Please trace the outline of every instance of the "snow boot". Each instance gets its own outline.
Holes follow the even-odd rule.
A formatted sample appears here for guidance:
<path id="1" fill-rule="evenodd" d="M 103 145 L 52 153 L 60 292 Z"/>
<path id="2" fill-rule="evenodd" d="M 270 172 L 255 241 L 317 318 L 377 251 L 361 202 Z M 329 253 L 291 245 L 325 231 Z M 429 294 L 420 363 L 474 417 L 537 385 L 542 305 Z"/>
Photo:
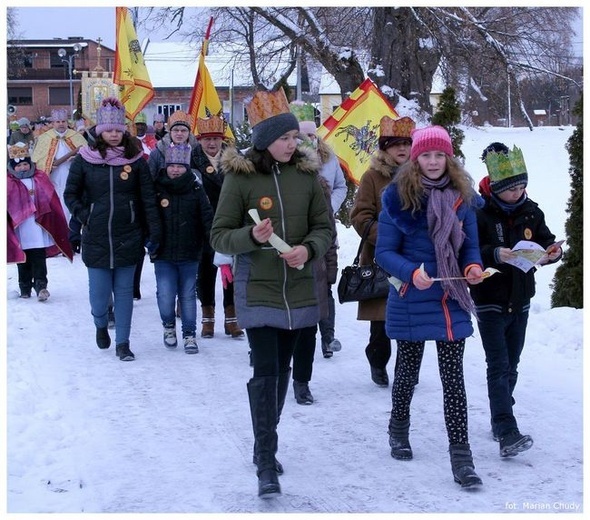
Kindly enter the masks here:
<path id="1" fill-rule="evenodd" d="M 214 338 L 215 306 L 202 306 L 202 321 L 201 319 L 202 326 L 201 337 L 206 338 Z"/>
<path id="2" fill-rule="evenodd" d="M 389 387 L 389 380 L 387 372 L 385 368 L 381 368 L 375 367 L 371 365 L 370 367 L 371 373 L 371 378 L 374 383 L 378 386 L 383 387 Z"/>
<path id="3" fill-rule="evenodd" d="M 257 464 L 258 488 L 258 496 L 265 499 L 282 495 L 277 470 L 275 466 L 275 457 L 278 445 L 277 424 L 277 402 L 278 376 L 252 377 L 247 385 L 255 443 L 254 447 Z"/>
<path id="4" fill-rule="evenodd" d="M 277 390 L 277 424 L 279 423 L 281 414 L 283 409 L 289 384 L 291 377 L 291 368 L 286 372 L 279 374 Z M 278 475 L 282 475 L 284 473 L 284 469 L 281 463 L 275 458 L 275 468 Z M 253 458 L 253 463 L 257 465 L 256 449 L 254 449 Z"/>
<path id="5" fill-rule="evenodd" d="M 480 477 L 476 474 L 471 450 L 469 444 L 450 444 L 449 449 L 452 471 L 455 482 L 459 483 L 464 488 L 469 488 L 483 485 Z"/>
<path id="6" fill-rule="evenodd" d="M 514 456 L 531 448 L 533 444 L 533 439 L 528 435 L 521 434 L 517 428 L 499 437 L 500 449 L 500 457 L 509 457 Z"/>
<path id="7" fill-rule="evenodd" d="M 170 324 L 164 324 L 163 334 L 163 338 L 164 346 L 169 349 L 173 349 L 177 347 L 177 340 L 175 324 L 174 323 Z"/>
<path id="8" fill-rule="evenodd" d="M 132 361 L 136 358 L 133 353 L 129 347 L 129 342 L 124 342 L 116 345 L 116 354 L 118 358 L 122 361 Z"/>
<path id="9" fill-rule="evenodd" d="M 300 382 L 294 380 L 293 382 L 294 396 L 298 404 L 303 405 L 309 405 L 313 404 L 314 400 L 313 396 L 310 391 L 309 386 L 307 382 Z"/>
<path id="10" fill-rule="evenodd" d="M 38 301 L 41 302 L 46 302 L 50 295 L 49 291 L 45 288 L 43 288 L 39 290 L 38 295 Z"/>
<path id="11" fill-rule="evenodd" d="M 398 460 L 411 460 L 413 457 L 413 453 L 409 441 L 409 430 L 410 422 L 409 418 L 405 420 L 397 420 L 391 417 L 389 425 L 389 444 L 391 448 L 391 456 Z"/>
<path id="12" fill-rule="evenodd" d="M 110 347 L 111 341 L 108 331 L 108 327 L 96 327 L 96 343 L 99 349 L 107 349 Z"/>
<path id="13" fill-rule="evenodd" d="M 234 305 L 231 305 L 224 308 L 225 313 L 224 330 L 226 335 L 230 336 L 235 339 L 242 338 L 245 336 L 244 331 L 240 328 L 238 324 Z"/>
<path id="14" fill-rule="evenodd" d="M 330 343 L 322 340 L 321 344 L 323 357 L 327 359 L 333 357 L 333 351 L 330 346 Z"/>

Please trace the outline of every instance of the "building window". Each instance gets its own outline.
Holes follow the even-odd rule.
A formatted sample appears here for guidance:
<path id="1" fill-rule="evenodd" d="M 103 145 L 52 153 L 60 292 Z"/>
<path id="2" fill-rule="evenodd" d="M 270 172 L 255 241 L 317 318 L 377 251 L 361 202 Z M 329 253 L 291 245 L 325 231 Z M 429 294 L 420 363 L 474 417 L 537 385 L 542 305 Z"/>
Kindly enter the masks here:
<path id="1" fill-rule="evenodd" d="M 182 105 L 180 104 L 158 104 L 157 107 L 156 112 L 159 114 L 164 114 L 165 118 L 166 122 L 171 115 L 176 111 L 178 110 L 182 110 Z"/>
<path id="2" fill-rule="evenodd" d="M 67 68 L 67 61 L 62 61 L 62 58 L 58 55 L 57 50 L 54 52 L 50 52 L 50 67 L 53 68 Z"/>
<path id="3" fill-rule="evenodd" d="M 69 92 L 69 87 L 51 87 L 47 90 L 49 90 L 49 105 L 69 105 L 70 101 Z"/>
<path id="4" fill-rule="evenodd" d="M 8 104 L 15 105 L 15 106 L 22 105 L 33 105 L 32 92 L 32 88 L 28 87 L 8 87 Z"/>

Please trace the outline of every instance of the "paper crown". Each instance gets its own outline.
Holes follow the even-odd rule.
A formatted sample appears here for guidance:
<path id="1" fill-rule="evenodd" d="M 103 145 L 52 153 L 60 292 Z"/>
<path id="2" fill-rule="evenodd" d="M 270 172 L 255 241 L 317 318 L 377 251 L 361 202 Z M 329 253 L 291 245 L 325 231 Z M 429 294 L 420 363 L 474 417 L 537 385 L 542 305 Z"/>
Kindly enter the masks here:
<path id="1" fill-rule="evenodd" d="M 286 113 L 290 113 L 289 104 L 283 89 L 281 87 L 279 90 L 271 92 L 269 91 L 257 91 L 252 98 L 246 105 L 246 109 L 251 127 L 253 127 L 259 123 L 271 117 Z"/>
<path id="2" fill-rule="evenodd" d="M 19 142 L 13 145 L 8 146 L 8 151 L 9 159 L 17 160 L 17 162 L 30 156 L 28 145 L 22 142 Z"/>
<path id="3" fill-rule="evenodd" d="M 184 111 L 177 110 L 169 117 L 168 121 L 168 125 L 169 129 L 176 125 L 182 124 L 183 125 L 190 129 L 192 128 L 192 117 Z"/>
<path id="4" fill-rule="evenodd" d="M 216 115 L 211 115 L 210 117 L 204 118 L 197 118 L 197 124 L 196 126 L 199 136 L 219 137 L 223 137 L 224 135 L 227 124 L 225 120 L 221 117 Z"/>
<path id="5" fill-rule="evenodd" d="M 96 128 L 97 133 L 101 133 L 98 127 L 102 126 L 109 127 L 117 127 L 121 126 L 124 127 L 126 122 L 125 117 L 125 108 L 117 98 L 103 98 L 101 106 L 97 109 L 96 118 L 97 130 Z"/>
<path id="6" fill-rule="evenodd" d="M 180 164 L 189 165 L 191 157 L 191 146 L 187 144 L 183 143 L 168 146 L 165 151 L 165 161 L 166 165 L 173 164 Z"/>
<path id="7" fill-rule="evenodd" d="M 415 128 L 415 123 L 410 117 L 403 117 L 394 120 L 388 116 L 383 116 L 380 121 L 380 137 L 388 137 L 411 138 L 411 133 Z"/>
<path id="8" fill-rule="evenodd" d="M 315 121 L 315 110 L 313 105 L 299 101 L 292 101 L 289 106 L 290 110 L 296 117 L 298 121 Z"/>
<path id="9" fill-rule="evenodd" d="M 507 153 L 490 152 L 485 156 L 485 161 L 489 176 L 492 184 L 512 178 L 517 176 L 526 175 L 527 171 L 523 156 L 521 149 L 514 146 L 512 150 Z"/>
<path id="10" fill-rule="evenodd" d="M 67 121 L 68 119 L 68 114 L 66 109 L 55 109 L 51 111 L 51 121 L 55 122 L 56 121 Z"/>
<path id="11" fill-rule="evenodd" d="M 165 122 L 165 115 L 161 113 L 155 113 L 153 117 L 153 122 Z"/>
<path id="12" fill-rule="evenodd" d="M 145 113 L 141 112 L 135 116 L 135 123 L 142 123 L 147 125 L 147 117 Z"/>

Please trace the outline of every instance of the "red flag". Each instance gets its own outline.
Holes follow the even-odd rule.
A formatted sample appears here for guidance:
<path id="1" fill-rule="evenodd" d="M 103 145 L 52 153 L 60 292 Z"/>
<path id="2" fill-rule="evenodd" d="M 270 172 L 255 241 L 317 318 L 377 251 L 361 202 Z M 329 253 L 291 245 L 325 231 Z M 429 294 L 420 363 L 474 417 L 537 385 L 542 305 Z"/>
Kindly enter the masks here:
<path id="1" fill-rule="evenodd" d="M 371 156 L 378 148 L 379 128 L 381 118 L 386 115 L 396 120 L 400 117 L 376 85 L 371 79 L 366 79 L 334 112 L 317 130 L 317 134 L 332 147 L 349 179 L 358 184 L 368 167 Z"/>

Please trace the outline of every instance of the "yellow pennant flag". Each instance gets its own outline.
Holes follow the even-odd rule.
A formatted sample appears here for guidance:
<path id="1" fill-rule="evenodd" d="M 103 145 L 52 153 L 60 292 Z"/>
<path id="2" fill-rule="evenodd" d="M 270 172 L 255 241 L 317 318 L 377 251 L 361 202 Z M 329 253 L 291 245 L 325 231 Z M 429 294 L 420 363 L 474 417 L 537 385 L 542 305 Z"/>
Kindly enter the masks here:
<path id="1" fill-rule="evenodd" d="M 201 51 L 197 73 L 193 89 L 189 106 L 189 113 L 192 118 L 192 130 L 193 134 L 197 135 L 197 118 L 204 119 L 213 116 L 218 116 L 224 119 L 223 108 L 215 87 L 205 63 L 205 58 L 207 54 L 209 38 L 213 22 L 213 18 L 211 18 L 206 32 Z M 234 139 L 234 135 L 229 125 L 225 125 L 224 136 L 229 139 Z"/>
<path id="2" fill-rule="evenodd" d="M 154 96 L 154 92 L 134 26 L 127 8 L 116 7 L 116 58 L 114 71 L 113 82 L 119 86 L 119 97 L 125 108 L 127 118 L 134 122 L 135 117 L 151 100 Z"/>
<path id="3" fill-rule="evenodd" d="M 362 176 L 368 168 L 371 157 L 378 148 L 379 128 L 381 118 L 386 115 L 396 120 L 400 117 L 371 79 L 366 79 L 334 112 L 317 130 L 317 135 L 332 147 L 349 179 L 358 185 Z"/>

